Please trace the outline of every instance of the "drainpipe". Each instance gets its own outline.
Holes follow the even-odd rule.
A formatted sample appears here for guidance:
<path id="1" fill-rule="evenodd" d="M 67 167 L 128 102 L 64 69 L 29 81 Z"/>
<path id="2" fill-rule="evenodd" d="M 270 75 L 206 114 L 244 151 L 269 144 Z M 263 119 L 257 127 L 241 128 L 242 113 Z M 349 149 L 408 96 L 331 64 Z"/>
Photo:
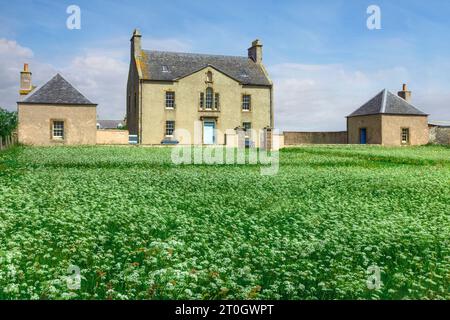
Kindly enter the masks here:
<path id="1" fill-rule="evenodd" d="M 142 144 L 142 105 L 143 87 L 143 83 L 142 79 L 139 79 L 139 144 Z"/>
<path id="2" fill-rule="evenodd" d="M 273 99 L 273 83 L 270 88 L 270 125 L 273 130 L 274 127 L 274 116 Z"/>

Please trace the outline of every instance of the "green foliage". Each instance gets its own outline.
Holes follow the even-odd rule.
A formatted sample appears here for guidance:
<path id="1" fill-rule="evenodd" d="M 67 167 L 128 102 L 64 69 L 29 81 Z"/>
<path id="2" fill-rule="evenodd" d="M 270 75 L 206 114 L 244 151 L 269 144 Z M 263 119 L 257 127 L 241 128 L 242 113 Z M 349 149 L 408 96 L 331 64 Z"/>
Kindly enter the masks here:
<path id="1" fill-rule="evenodd" d="M 449 299 L 450 227 L 450 149 L 441 147 L 401 148 L 346 147 L 308 147 L 281 151 L 280 170 L 277 176 L 260 176 L 259 166 L 242 166 L 172 165 L 170 158 L 171 149 L 161 148 L 68 147 L 54 148 L 13 148 L 0 155 L 0 299 L 296 299 Z M 68 290 L 66 283 L 68 265 L 79 265 L 82 277 L 81 290 Z M 366 283 L 368 266 L 380 266 L 383 286 L 376 290 L 369 290 Z"/>
<path id="2" fill-rule="evenodd" d="M 4 109 L 0 108 L 0 137 L 6 137 L 8 136 L 16 129 L 18 120 L 17 119 L 17 113 L 15 112 L 10 112 Z"/>

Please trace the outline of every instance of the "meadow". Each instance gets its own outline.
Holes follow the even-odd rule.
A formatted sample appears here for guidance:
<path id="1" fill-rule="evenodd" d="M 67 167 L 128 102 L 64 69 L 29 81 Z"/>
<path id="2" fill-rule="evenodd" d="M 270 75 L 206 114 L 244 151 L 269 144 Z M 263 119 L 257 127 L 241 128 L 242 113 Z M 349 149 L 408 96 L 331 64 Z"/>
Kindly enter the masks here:
<path id="1" fill-rule="evenodd" d="M 281 150 L 279 173 L 273 176 L 262 176 L 258 165 L 173 165 L 169 149 L 128 147 L 60 147 L 56 148 L 16 147 L 0 154 L 0 299 L 450 299 L 450 148 L 436 146 L 397 148 L 343 146 L 339 147 L 313 146 Z M 77 266 L 81 273 L 81 289 L 69 288 L 67 284 L 69 266 Z M 374 289 L 367 285 L 374 267 L 379 268 L 381 284 Z"/>

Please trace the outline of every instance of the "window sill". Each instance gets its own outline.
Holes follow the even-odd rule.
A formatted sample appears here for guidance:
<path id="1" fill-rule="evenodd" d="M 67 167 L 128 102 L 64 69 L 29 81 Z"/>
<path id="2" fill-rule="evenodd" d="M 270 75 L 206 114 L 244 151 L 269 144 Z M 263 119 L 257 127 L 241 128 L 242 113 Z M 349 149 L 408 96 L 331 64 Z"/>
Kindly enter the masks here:
<path id="1" fill-rule="evenodd" d="M 165 110 L 175 110 L 175 108 L 172 108 L 166 107 Z"/>
<path id="2" fill-rule="evenodd" d="M 200 109 L 197 111 L 202 112 L 220 112 L 220 109 Z"/>

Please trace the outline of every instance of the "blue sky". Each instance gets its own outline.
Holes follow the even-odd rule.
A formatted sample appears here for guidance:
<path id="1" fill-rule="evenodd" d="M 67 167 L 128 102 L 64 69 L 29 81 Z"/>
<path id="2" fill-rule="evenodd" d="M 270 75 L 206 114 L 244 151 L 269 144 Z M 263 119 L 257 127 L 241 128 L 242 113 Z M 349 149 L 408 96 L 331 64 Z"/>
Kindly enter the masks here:
<path id="1" fill-rule="evenodd" d="M 129 37 L 136 26 L 142 31 L 144 48 L 234 55 L 245 55 L 250 42 L 256 38 L 262 39 L 264 46 L 264 63 L 275 83 L 276 125 L 284 130 L 340 130 L 345 128 L 345 116 L 385 87 L 395 92 L 406 82 L 413 92 L 413 103 L 436 119 L 450 119 L 450 43 L 447 39 L 450 32 L 450 2 L 444 0 L 414 1 L 347 0 L 303 1 L 202 1 L 104 1 L 33 1 L 7 2 L 2 0 L 0 4 L 0 59 L 0 76 L 7 74 L 4 81 L 0 80 L 0 104 L 12 108 L 17 99 L 10 91 L 17 86 L 17 73 L 23 62 L 30 62 L 35 82 L 48 80 L 56 70 L 62 73 L 89 97 L 99 103 L 99 117 L 104 118 L 121 118 L 125 110 L 125 87 L 129 56 Z M 67 30 L 66 25 L 66 8 L 73 3 L 81 8 L 81 30 Z M 374 4 L 381 8 L 382 30 L 370 30 L 366 27 L 367 7 Z"/>

